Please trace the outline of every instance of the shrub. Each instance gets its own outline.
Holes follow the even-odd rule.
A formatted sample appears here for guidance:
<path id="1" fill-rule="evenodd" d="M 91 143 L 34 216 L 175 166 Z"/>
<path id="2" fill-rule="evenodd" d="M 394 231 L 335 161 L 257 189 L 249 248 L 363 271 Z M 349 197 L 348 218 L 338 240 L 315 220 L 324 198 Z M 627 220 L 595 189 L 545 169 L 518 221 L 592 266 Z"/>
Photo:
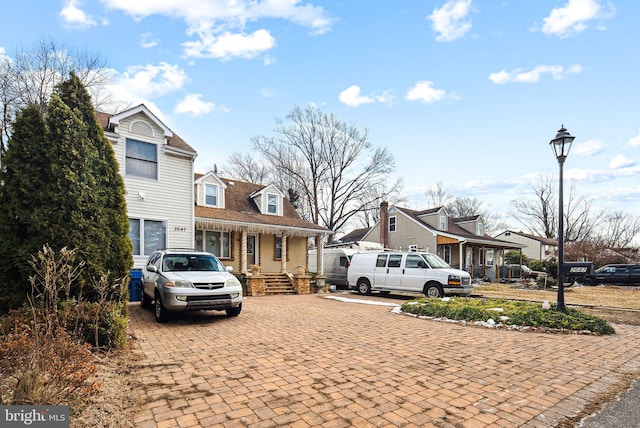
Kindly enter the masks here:
<path id="1" fill-rule="evenodd" d="M 20 324 L 14 327 L 13 331 L 1 339 L 0 354 L 0 404 L 15 405 L 46 405 L 73 404 L 100 387 L 97 383 L 88 381 L 89 377 L 95 373 L 96 368 L 93 363 L 89 345 L 78 344 L 67 331 L 59 328 L 51 334 L 45 325 L 32 322 L 28 324 Z"/>
<path id="2" fill-rule="evenodd" d="M 615 333 L 613 327 L 605 321 L 597 317 L 569 308 L 566 314 L 553 309 L 544 310 L 539 303 L 525 302 L 495 299 L 454 298 L 436 299 L 420 298 L 415 300 L 404 303 L 401 308 L 403 312 L 424 316 L 439 318 L 447 318 L 457 320 L 480 321 L 486 321 L 504 316 L 509 318 L 503 322 L 510 325 L 540 327 L 581 331 L 588 331 L 598 334 L 606 335 Z"/>

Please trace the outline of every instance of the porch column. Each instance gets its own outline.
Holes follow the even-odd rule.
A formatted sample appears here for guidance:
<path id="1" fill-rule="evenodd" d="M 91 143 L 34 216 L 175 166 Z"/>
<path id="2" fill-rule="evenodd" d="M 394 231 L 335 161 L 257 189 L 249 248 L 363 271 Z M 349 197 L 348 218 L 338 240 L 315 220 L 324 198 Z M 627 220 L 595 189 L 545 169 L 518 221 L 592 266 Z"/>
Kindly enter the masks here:
<path id="1" fill-rule="evenodd" d="M 281 239 L 281 273 L 286 273 L 287 271 L 286 267 L 287 251 L 287 237 L 283 232 Z"/>
<path id="2" fill-rule="evenodd" d="M 240 248 L 241 253 L 240 256 L 240 272 L 244 274 L 248 273 L 247 264 L 247 233 L 244 227 L 241 231 L 241 235 L 240 239 L 241 243 Z"/>
<path id="3" fill-rule="evenodd" d="M 324 247 L 323 242 L 321 235 L 316 235 L 315 239 L 316 249 L 317 249 L 316 253 L 316 257 L 317 275 L 321 275 L 322 276 L 324 275 L 323 258 L 323 251 Z"/>
<path id="4" fill-rule="evenodd" d="M 463 259 L 463 245 L 461 242 L 459 245 L 459 268 L 460 270 L 464 270 L 465 265 L 463 261 L 466 261 L 466 259 Z M 471 267 L 471 272 L 470 272 L 473 279 L 473 270 Z"/>

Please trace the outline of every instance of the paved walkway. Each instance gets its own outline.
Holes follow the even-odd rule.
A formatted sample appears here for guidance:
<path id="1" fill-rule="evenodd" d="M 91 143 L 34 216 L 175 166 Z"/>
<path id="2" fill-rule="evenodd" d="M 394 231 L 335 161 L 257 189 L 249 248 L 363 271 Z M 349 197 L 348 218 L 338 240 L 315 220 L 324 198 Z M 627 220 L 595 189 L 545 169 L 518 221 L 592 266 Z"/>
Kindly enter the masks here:
<path id="1" fill-rule="evenodd" d="M 431 427 L 550 427 L 577 414 L 600 393 L 619 382 L 624 373 L 640 372 L 640 327 L 616 325 L 616 336 L 546 334 L 503 331 L 420 319 L 392 313 L 390 307 L 342 302 L 319 295 L 246 297 L 241 315 L 236 318 L 226 318 L 221 312 L 195 313 L 157 325 L 151 311 L 141 309 L 138 303 L 130 304 L 131 330 L 144 357 L 138 370 L 144 382 L 143 401 L 134 419 L 135 427 Z M 371 297 L 372 300 L 403 303 L 398 300 Z M 363 296 L 340 295 L 360 301 Z"/>

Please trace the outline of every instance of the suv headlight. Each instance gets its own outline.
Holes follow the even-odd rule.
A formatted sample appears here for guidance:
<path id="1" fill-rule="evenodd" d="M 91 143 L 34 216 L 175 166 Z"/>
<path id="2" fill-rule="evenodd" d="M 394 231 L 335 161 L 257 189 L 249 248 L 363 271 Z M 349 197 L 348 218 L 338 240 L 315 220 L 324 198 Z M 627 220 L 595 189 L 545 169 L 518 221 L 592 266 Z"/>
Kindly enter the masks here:
<path id="1" fill-rule="evenodd" d="M 232 278 L 228 278 L 225 282 L 225 286 L 228 287 L 241 287 L 241 284 L 239 280 L 234 276 Z"/>
<path id="2" fill-rule="evenodd" d="M 192 284 L 188 281 L 184 280 L 172 280 L 174 281 L 170 281 L 165 284 L 166 287 L 181 288 L 192 288 Z"/>

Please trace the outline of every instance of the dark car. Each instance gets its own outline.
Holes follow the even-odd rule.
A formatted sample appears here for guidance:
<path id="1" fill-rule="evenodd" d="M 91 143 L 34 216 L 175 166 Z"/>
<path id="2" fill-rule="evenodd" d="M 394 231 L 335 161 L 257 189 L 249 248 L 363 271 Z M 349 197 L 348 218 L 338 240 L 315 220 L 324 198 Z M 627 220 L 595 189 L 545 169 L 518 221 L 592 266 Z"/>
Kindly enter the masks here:
<path id="1" fill-rule="evenodd" d="M 640 265 L 636 264 L 609 264 L 611 265 L 606 265 L 596 270 L 593 275 L 586 279 L 590 285 L 607 284 L 630 285 L 640 285 Z"/>

